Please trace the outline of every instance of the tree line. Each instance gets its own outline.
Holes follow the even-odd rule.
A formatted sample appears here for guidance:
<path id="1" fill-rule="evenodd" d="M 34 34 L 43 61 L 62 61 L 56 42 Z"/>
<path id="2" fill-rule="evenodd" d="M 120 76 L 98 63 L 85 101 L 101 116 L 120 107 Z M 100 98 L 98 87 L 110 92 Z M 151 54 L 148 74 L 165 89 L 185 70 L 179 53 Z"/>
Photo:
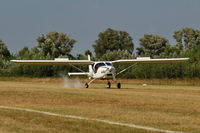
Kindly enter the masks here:
<path id="1" fill-rule="evenodd" d="M 74 57 L 71 53 L 71 49 L 72 50 L 77 41 L 68 35 L 64 33 L 56 32 L 50 32 L 45 35 L 39 36 L 36 40 L 37 45 L 31 48 L 27 47 L 23 48 L 16 53 L 11 53 L 8 49 L 6 44 L 0 39 L 0 76 L 18 76 L 41 77 L 66 75 L 70 71 L 77 71 L 76 69 L 70 66 L 27 66 L 14 64 L 10 63 L 10 59 L 31 59 L 48 60 L 56 58 L 83 59 L 87 59 L 87 54 L 91 55 L 93 60 L 102 60 L 129 59 L 138 57 L 165 58 L 169 58 L 188 57 L 191 59 L 185 63 L 173 64 L 145 64 L 134 67 L 124 73 L 119 75 L 119 77 L 124 78 L 189 78 L 200 77 L 200 31 L 187 27 L 180 30 L 175 31 L 172 36 L 175 40 L 175 44 L 170 44 L 167 39 L 159 35 L 151 34 L 146 34 L 141 38 L 139 40 L 139 48 L 138 46 L 134 52 L 134 44 L 133 39 L 128 32 L 116 30 L 109 28 L 104 31 L 99 33 L 98 38 L 93 45 L 94 51 L 94 55 L 90 50 L 86 50 L 84 54 L 78 54 Z M 119 71 L 128 66 L 125 65 L 119 65 L 121 66 L 116 66 Z M 87 71 L 88 67 L 86 66 L 78 66 L 83 70 Z"/>

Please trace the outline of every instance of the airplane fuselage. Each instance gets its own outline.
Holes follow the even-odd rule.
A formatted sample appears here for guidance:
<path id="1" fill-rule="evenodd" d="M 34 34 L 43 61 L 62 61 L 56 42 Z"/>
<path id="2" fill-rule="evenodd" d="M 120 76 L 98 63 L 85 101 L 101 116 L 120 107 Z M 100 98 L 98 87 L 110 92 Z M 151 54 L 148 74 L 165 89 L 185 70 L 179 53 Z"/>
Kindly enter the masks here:
<path id="1" fill-rule="evenodd" d="M 91 77 L 97 79 L 95 78 L 104 79 L 108 79 L 113 78 L 114 75 L 115 77 L 116 72 L 115 67 L 111 64 L 113 63 L 107 62 L 96 62 L 93 66 L 93 73 Z"/>

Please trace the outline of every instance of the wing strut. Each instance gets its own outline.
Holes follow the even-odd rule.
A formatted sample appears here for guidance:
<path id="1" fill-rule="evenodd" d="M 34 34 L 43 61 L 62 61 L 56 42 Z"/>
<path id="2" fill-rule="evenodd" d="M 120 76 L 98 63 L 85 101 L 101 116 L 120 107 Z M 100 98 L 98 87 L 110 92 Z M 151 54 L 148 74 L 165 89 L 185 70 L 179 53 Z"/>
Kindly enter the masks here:
<path id="1" fill-rule="evenodd" d="M 82 72 L 85 72 L 83 70 L 79 68 L 74 65 L 70 64 L 70 66 L 71 66 L 78 70 Z"/>
<path id="2" fill-rule="evenodd" d="M 124 69 L 116 74 L 116 76 L 120 74 L 134 66 L 138 64 L 136 63 Z"/>

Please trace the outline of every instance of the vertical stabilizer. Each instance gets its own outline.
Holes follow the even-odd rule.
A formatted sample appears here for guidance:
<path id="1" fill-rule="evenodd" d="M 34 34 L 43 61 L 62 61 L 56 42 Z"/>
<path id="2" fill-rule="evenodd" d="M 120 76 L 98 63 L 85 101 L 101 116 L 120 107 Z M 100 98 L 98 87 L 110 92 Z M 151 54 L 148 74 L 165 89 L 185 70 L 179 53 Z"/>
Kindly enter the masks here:
<path id="1" fill-rule="evenodd" d="M 88 60 L 91 61 L 91 58 L 89 54 L 88 56 Z"/>
<path id="2" fill-rule="evenodd" d="M 93 72 L 92 65 L 89 65 L 89 75 L 92 75 Z M 88 60 L 91 61 L 91 58 L 89 54 L 88 56 Z"/>

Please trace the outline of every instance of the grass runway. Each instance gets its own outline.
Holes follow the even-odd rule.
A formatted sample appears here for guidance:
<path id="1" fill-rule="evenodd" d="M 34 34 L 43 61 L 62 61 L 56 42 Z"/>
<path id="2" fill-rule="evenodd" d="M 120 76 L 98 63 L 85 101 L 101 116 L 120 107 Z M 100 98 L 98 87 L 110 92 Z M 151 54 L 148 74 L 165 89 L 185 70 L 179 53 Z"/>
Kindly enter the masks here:
<path id="1" fill-rule="evenodd" d="M 200 133 L 200 86 L 186 85 L 157 85 L 159 84 L 150 85 L 146 82 L 148 86 L 143 86 L 137 82 L 129 80 L 128 83 L 122 80 L 122 89 L 106 89 L 104 83 L 100 82 L 95 83 L 89 88 L 63 88 L 63 80 L 51 79 L 16 79 L 9 78 L 5 79 L 0 79 L 0 105 L 13 107 L 26 108 L 43 111 L 66 115 L 71 115 L 97 119 L 101 119 L 125 123 L 129 123 L 162 129 L 175 131 L 179 131 L 193 133 Z M 92 121 L 73 119 L 51 116 L 22 111 L 5 109 L 0 109 L 0 132 L 5 133 L 56 133 L 83 133 L 90 132 L 97 133 L 101 132 L 110 133 L 123 133 L 127 132 L 130 133 L 134 132 L 141 133 L 158 133 L 158 132 L 147 130 L 127 127 L 125 126 L 111 125 L 104 123 Z"/>

